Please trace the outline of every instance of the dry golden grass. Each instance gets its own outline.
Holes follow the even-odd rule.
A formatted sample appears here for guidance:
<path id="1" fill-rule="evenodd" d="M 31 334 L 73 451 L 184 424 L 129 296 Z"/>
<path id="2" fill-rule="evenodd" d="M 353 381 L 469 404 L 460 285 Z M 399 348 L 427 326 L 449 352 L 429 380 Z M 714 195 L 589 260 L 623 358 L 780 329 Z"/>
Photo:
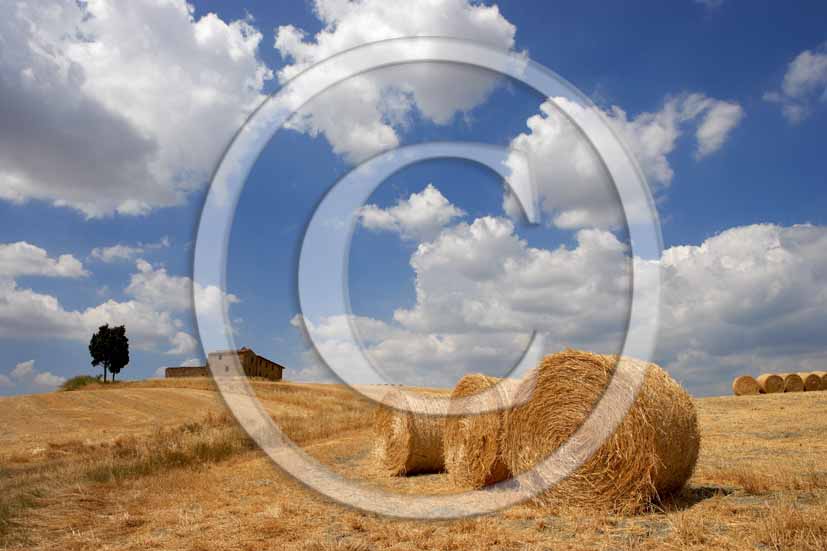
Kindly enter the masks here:
<path id="1" fill-rule="evenodd" d="M 827 393 L 820 392 L 695 400 L 704 441 L 696 470 L 687 488 L 651 510 L 632 516 L 594 514 L 583 508 L 564 510 L 553 516 L 531 505 L 520 505 L 490 516 L 446 522 L 419 522 L 388 519 L 339 506 L 284 475 L 254 448 L 223 412 L 219 397 L 198 394 L 210 391 L 208 381 L 182 380 L 119 385 L 99 390 L 0 400 L 0 549 L 73 551 L 90 549 L 125 550 L 164 549 L 211 551 L 226 550 L 385 550 L 710 549 L 787 549 L 824 550 L 827 546 L 827 445 L 822 436 L 827 426 Z M 343 475 L 364 480 L 397 493 L 451 493 L 446 474 L 390 478 L 377 476 L 370 452 L 374 444 L 370 422 L 375 407 L 339 386 L 256 382 L 254 388 L 280 424 L 308 453 Z M 130 412 L 122 434 L 100 413 L 101 399 L 117 401 L 121 393 Z M 67 396 L 89 396 L 89 409 L 71 400 Z M 171 406 L 162 413 L 170 395 L 177 395 L 180 411 Z M 40 418 L 28 422 L 17 410 L 31 411 Z M 61 410 L 71 413 L 70 422 L 58 418 Z M 47 426 L 59 422 L 65 433 Z M 159 420 L 175 418 L 159 429 Z M 99 423 L 112 432 L 100 434 Z M 160 405 L 153 408 L 153 391 Z"/>

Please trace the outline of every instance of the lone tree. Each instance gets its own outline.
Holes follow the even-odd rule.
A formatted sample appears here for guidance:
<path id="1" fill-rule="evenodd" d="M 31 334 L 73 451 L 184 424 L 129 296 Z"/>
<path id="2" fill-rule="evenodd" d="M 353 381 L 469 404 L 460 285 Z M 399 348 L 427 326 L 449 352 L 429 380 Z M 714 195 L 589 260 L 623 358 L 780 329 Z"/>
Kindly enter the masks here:
<path id="1" fill-rule="evenodd" d="M 106 383 L 107 371 L 112 373 L 112 380 L 115 381 L 115 375 L 129 363 L 129 345 L 124 325 L 110 328 L 107 324 L 100 327 L 90 340 L 89 349 L 92 359 L 92 366 L 103 365 L 104 373 L 104 381 Z"/>

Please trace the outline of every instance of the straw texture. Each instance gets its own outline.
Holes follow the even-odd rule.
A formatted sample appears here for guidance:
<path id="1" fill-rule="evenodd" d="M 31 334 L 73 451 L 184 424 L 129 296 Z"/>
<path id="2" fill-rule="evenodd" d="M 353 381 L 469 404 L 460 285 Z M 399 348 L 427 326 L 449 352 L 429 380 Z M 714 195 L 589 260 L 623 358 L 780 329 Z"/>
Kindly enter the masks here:
<path id="1" fill-rule="evenodd" d="M 784 392 L 784 379 L 780 376 L 776 374 L 763 374 L 756 378 L 756 382 L 758 383 L 761 393 L 767 394 Z"/>
<path id="2" fill-rule="evenodd" d="M 506 407 L 517 386 L 517 382 L 509 379 L 500 379 L 480 374 L 470 374 L 463 377 L 456 386 L 451 396 L 452 399 L 472 396 L 501 383 L 497 388 L 496 406 L 500 408 L 496 411 L 473 415 L 456 415 L 449 406 L 449 416 L 445 424 L 444 438 L 445 462 L 451 484 L 464 489 L 475 489 L 501 481 L 509 477 L 510 473 L 501 456 L 500 441 L 507 415 Z"/>
<path id="3" fill-rule="evenodd" d="M 783 373 L 779 375 L 783 378 L 785 383 L 784 392 L 800 392 L 804 391 L 804 382 L 802 378 L 796 373 Z"/>
<path id="4" fill-rule="evenodd" d="M 694 404 L 688 394 L 664 371 L 656 365 L 624 358 L 646 371 L 644 381 L 633 405 L 611 437 L 577 470 L 537 499 L 551 510 L 574 506 L 621 512 L 637 512 L 656 499 L 681 489 L 693 472 L 699 450 L 700 436 Z M 502 439 L 503 456 L 508 467 L 515 474 L 527 471 L 558 448 L 580 427 L 602 395 L 614 372 L 618 358 L 573 350 L 546 356 L 531 376 L 534 386 L 529 399 L 509 413 Z"/>
<path id="5" fill-rule="evenodd" d="M 822 380 L 820 376 L 814 373 L 800 372 L 797 374 L 802 378 L 804 386 L 804 391 L 818 391 L 822 389 Z"/>
<path id="6" fill-rule="evenodd" d="M 413 414 L 404 410 L 407 399 L 400 391 L 391 390 L 382 401 L 393 406 L 379 406 L 374 417 L 374 431 L 376 438 L 375 457 L 379 470 L 391 476 L 444 471 L 444 458 L 442 441 L 445 419 L 445 415 Z M 426 398 L 433 398 L 433 414 L 444 410 L 444 401 L 446 396 L 435 393 L 419 392 Z"/>
<path id="7" fill-rule="evenodd" d="M 748 375 L 736 377 L 732 384 L 732 388 L 733 392 L 736 396 L 755 395 L 760 393 L 760 388 L 758 382 L 752 377 Z"/>

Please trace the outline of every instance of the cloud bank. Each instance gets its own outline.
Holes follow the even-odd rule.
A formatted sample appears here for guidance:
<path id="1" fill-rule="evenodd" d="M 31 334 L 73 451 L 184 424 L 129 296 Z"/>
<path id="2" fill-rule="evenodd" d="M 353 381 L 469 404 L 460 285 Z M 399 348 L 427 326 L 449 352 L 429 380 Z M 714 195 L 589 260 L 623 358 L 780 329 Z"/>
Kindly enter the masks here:
<path id="1" fill-rule="evenodd" d="M 579 129 L 563 114 L 556 104 L 573 113 L 582 113 L 590 108 L 564 98 L 554 98 L 540 105 L 540 113 L 529 118 L 526 123 L 528 131 L 515 137 L 509 145 L 515 152 L 508 163 L 515 181 L 523 180 L 524 158 L 528 158 L 532 178 L 538 189 L 540 204 L 555 226 L 566 229 L 589 227 L 618 228 L 624 226 L 623 213 L 614 186 L 602 160 L 592 146 L 588 138 L 611 131 L 601 124 Z M 616 106 L 600 114 L 637 160 L 654 194 L 661 194 L 671 184 L 674 174 L 668 157 L 675 151 L 679 138 L 688 130 L 693 130 L 696 159 L 700 160 L 718 151 L 744 116 L 741 105 L 694 93 L 668 98 L 658 112 L 643 112 L 631 119 L 624 110 Z M 646 216 L 648 205 L 625 205 L 631 223 Z M 520 215 L 519 205 L 514 195 L 506 194 L 503 208 L 515 219 Z M 582 116 L 580 120 L 593 120 Z"/>
<path id="2" fill-rule="evenodd" d="M 497 83 L 498 75 L 469 67 L 432 63 L 422 63 L 381 69 L 350 78 L 320 95 L 294 116 L 289 127 L 313 136 L 323 135 L 335 153 L 354 163 L 399 145 L 400 137 L 415 115 L 435 124 L 448 124 L 458 114 L 467 113 L 485 101 Z M 464 0 L 415 0 L 403 3 L 380 0 L 345 1 L 337 0 L 315 0 L 314 10 L 323 27 L 314 37 L 308 37 L 306 32 L 291 25 L 277 27 L 275 46 L 284 59 L 291 62 L 278 72 L 279 81 L 285 82 L 315 63 L 353 47 L 371 42 L 400 37 L 437 36 L 469 39 L 507 50 L 513 48 L 516 28 L 502 16 L 497 7 Z"/>
<path id="3" fill-rule="evenodd" d="M 184 0 L 117 2 L 110 0 L 57 0 L 49 2 L 9 2 L 0 24 L 4 55 L 0 57 L 0 149 L 0 199 L 20 203 L 34 199 L 78 210 L 88 217 L 144 214 L 155 208 L 182 204 L 190 191 L 203 186 L 227 143 L 247 114 L 263 100 L 262 89 L 271 72 L 256 55 L 262 36 L 247 20 L 225 22 L 212 13 L 196 18 L 193 7 Z"/>
<path id="4" fill-rule="evenodd" d="M 55 296 L 38 292 L 20 285 L 15 278 L 22 275 L 73 278 L 88 276 L 81 262 L 70 255 L 62 255 L 56 259 L 49 256 L 45 250 L 25 242 L 0 244 L 0 337 L 23 339 L 48 337 L 85 342 L 98 327 L 105 324 L 127 325 L 131 345 L 140 349 L 164 351 L 172 355 L 192 355 L 198 351 L 198 341 L 184 329 L 187 324 L 186 317 L 193 312 L 195 302 L 213 315 L 219 315 L 240 299 L 235 295 L 224 293 L 215 286 L 194 285 L 191 278 L 183 276 L 171 276 L 163 266 L 154 266 L 141 258 L 135 263 L 137 268 L 124 292 L 129 298 L 123 301 L 111 299 L 98 305 L 81 310 L 67 310 Z"/>
<path id="5" fill-rule="evenodd" d="M 822 343 L 827 339 L 827 294 L 822 283 L 827 273 L 827 228 L 822 226 L 757 224 L 729 229 L 696 245 L 667 248 L 657 262 L 631 258 L 629 247 L 609 231 L 597 228 L 578 230 L 573 245 L 547 249 L 529 246 L 508 218 L 488 216 L 448 226 L 433 240 L 420 242 L 409 260 L 414 273 L 415 305 L 395 310 L 392 321 L 356 316 L 352 321 L 371 361 L 395 381 L 410 384 L 452 384 L 465 372 L 505 373 L 525 349 L 532 329 L 550 333 L 549 351 L 569 346 L 611 353 L 619 352 L 624 339 L 633 274 L 643 300 L 649 300 L 647 280 L 662 277 L 660 333 L 655 359 L 697 393 L 724 393 L 733 375 L 771 370 L 807 370 L 827 363 Z M 317 320 L 295 319 L 293 325 L 309 324 L 321 339 L 320 348 L 345 362 L 359 352 L 347 342 L 347 317 L 340 315 Z M 323 375 L 314 356 L 307 356 L 307 375 Z"/>

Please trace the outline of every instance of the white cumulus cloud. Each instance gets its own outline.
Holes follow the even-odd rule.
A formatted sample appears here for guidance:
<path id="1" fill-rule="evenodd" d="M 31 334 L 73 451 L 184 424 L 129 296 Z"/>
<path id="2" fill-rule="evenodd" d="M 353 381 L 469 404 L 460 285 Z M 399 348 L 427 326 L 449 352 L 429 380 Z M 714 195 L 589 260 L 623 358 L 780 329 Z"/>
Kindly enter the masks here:
<path id="1" fill-rule="evenodd" d="M 0 374 L 0 388 L 13 388 L 19 385 L 23 385 L 32 384 L 39 387 L 53 388 L 65 382 L 65 378 L 56 375 L 48 371 L 43 372 L 36 369 L 34 360 L 28 360 L 17 364 L 14 369 L 10 372 L 10 376 Z"/>
<path id="2" fill-rule="evenodd" d="M 164 267 L 154 267 L 147 261 L 140 259 L 136 262 L 137 272 L 133 274 L 125 291 L 132 299 L 124 301 L 110 299 L 100 304 L 80 310 L 66 310 L 57 297 L 20 286 L 12 277 L 0 277 L 0 336 L 21 339 L 47 337 L 87 342 L 91 334 L 101 325 L 126 325 L 131 345 L 139 349 L 164 350 L 169 354 L 190 356 L 198 350 L 198 340 L 183 330 L 184 322 L 182 315 L 193 311 L 193 299 L 209 313 L 222 312 L 240 300 L 235 295 L 223 293 L 218 287 L 194 285 L 190 277 L 169 275 Z M 22 269 L 20 264 L 12 272 L 17 275 L 37 273 L 70 277 L 79 273 L 79 266 L 68 269 L 75 263 L 51 261 L 45 251 L 35 248 L 35 255 L 28 246 L 19 249 L 38 261 L 28 263 L 38 267 Z"/>
<path id="3" fill-rule="evenodd" d="M 810 115 L 815 105 L 827 102 L 827 43 L 814 50 L 806 50 L 797 55 L 789 64 L 782 83 L 780 90 L 768 92 L 764 95 L 764 100 L 781 104 L 783 116 L 791 123 L 799 123 Z"/>
<path id="4" fill-rule="evenodd" d="M 132 260 L 141 255 L 150 251 L 167 248 L 171 245 L 169 238 L 165 236 L 156 243 L 141 243 L 133 245 L 119 244 L 103 247 L 96 247 L 91 251 L 90 256 L 95 259 L 107 263 L 112 263 L 120 261 L 127 261 Z"/>
<path id="5" fill-rule="evenodd" d="M 644 301 L 653 299 L 645 282 L 662 277 L 659 337 L 654 359 L 696 393 L 725 394 L 735 374 L 819 369 L 827 364 L 827 295 L 823 283 L 827 270 L 827 227 L 808 225 L 783 226 L 762 224 L 731 228 L 696 245 L 668 247 L 658 261 L 631 259 L 628 246 L 606 229 L 579 229 L 573 245 L 547 249 L 528 246 L 508 218 L 485 217 L 446 228 L 435 240 L 420 244 L 410 259 L 415 276 L 416 304 L 397 309 L 390 321 L 358 316 L 349 319 L 342 315 L 316 320 L 293 320 L 295 326 L 309 325 L 321 350 L 345 365 L 360 353 L 347 337 L 348 320 L 354 325 L 369 358 L 394 381 L 410 384 L 453 384 L 464 372 L 504 373 L 520 357 L 532 329 L 549 333 L 548 351 L 570 346 L 609 353 L 619 352 L 625 335 L 632 275 Z M 308 374 L 326 373 L 312 353 L 307 359 Z"/>
<path id="6" fill-rule="evenodd" d="M 217 286 L 209 286 L 205 287 L 198 284 L 194 284 L 191 278 L 184 276 L 170 276 L 164 267 L 155 267 L 145 260 L 140 259 L 135 263 L 138 271 L 131 276 L 130 282 L 126 289 L 127 294 L 133 296 L 141 302 L 152 305 L 159 310 L 172 312 L 193 311 L 195 300 L 199 307 L 211 312 L 221 312 L 223 308 L 228 308 L 232 304 L 239 302 L 239 298 L 232 294 L 223 293 Z"/>
<path id="7" fill-rule="evenodd" d="M 467 113 L 486 100 L 497 82 L 497 76 L 478 69 L 434 63 L 423 63 L 382 69 L 348 79 L 313 100 L 295 116 L 291 123 L 292 128 L 313 135 L 324 135 L 336 153 L 354 163 L 399 144 L 400 135 L 415 114 L 437 124 L 447 124 L 457 113 Z M 291 25 L 277 28 L 275 45 L 281 55 L 292 62 L 280 70 L 278 76 L 283 83 L 310 66 L 335 54 L 356 46 L 385 39 L 420 36 L 434 36 L 463 38 L 485 43 L 504 49 L 513 49 L 516 27 L 502 16 L 497 7 L 466 0 L 415 0 L 403 3 L 380 0 L 315 0 L 315 12 L 324 28 L 311 38 L 306 32 Z"/>
<path id="8" fill-rule="evenodd" d="M 49 256 L 46 250 L 21 240 L 21 242 L 0 244 L 0 277 L 14 278 L 21 276 L 40 276 L 78 278 L 88 276 L 88 272 L 84 269 L 81 261 L 68 254 L 61 255 L 56 259 Z"/>
<path id="9" fill-rule="evenodd" d="M 556 226 L 568 229 L 584 227 L 620 227 L 623 213 L 613 185 L 603 163 L 587 138 L 608 132 L 598 117 L 588 116 L 588 107 L 564 98 L 555 98 L 540 105 L 540 113 L 527 119 L 528 132 L 519 135 L 510 142 L 514 157 L 508 161 L 514 181 L 525 178 L 520 172 L 530 165 L 532 178 L 538 188 L 540 204 Z M 601 114 L 636 158 L 655 194 L 670 185 L 674 175 L 669 159 L 681 135 L 690 125 L 694 125 L 695 155 L 698 160 L 720 149 L 743 116 L 743 109 L 736 103 L 719 100 L 700 94 L 685 94 L 667 99 L 659 111 L 641 113 L 631 119 L 624 110 L 616 106 Z M 589 127 L 579 129 L 563 115 L 555 103 L 574 113 L 581 113 L 580 120 L 588 121 Z M 514 195 L 506 195 L 503 208 L 515 218 L 521 211 Z M 625 205 L 630 222 L 644 216 L 647 205 Z M 528 164 L 523 163 L 524 155 L 529 158 Z"/>
<path id="10" fill-rule="evenodd" d="M 0 199 L 17 202 L 36 199 L 79 210 L 89 218 L 118 213 L 130 215 L 146 213 L 154 208 L 181 204 L 189 192 L 205 184 L 223 149 L 245 118 L 263 99 L 262 90 L 271 73 L 256 55 L 262 35 L 246 20 L 227 22 L 210 13 L 198 16 L 186 0 L 137 0 L 126 2 L 111 0 L 7 1 L 0 25 L 4 53 L 0 60 L 0 97 Z"/>
<path id="11" fill-rule="evenodd" d="M 53 388 L 58 386 L 66 381 L 66 378 L 61 376 L 56 375 L 48 371 L 42 372 L 36 374 L 33 380 L 33 383 L 38 386 L 50 388 Z"/>
<path id="12" fill-rule="evenodd" d="M 10 374 L 12 378 L 19 380 L 25 379 L 31 376 L 34 372 L 34 360 L 28 360 L 17 364 Z"/>
<path id="13" fill-rule="evenodd" d="M 373 204 L 366 205 L 360 211 L 359 215 L 360 223 L 369 230 L 398 232 L 404 239 L 420 241 L 428 241 L 436 237 L 444 227 L 465 214 L 462 210 L 451 204 L 433 184 L 428 184 L 422 192 L 412 194 L 406 199 L 400 199 L 395 206 L 383 209 Z"/>
<path id="14" fill-rule="evenodd" d="M 198 341 L 188 333 L 179 330 L 171 339 L 172 348 L 166 352 L 167 354 L 174 355 L 183 355 L 195 353 L 198 347 Z"/>

